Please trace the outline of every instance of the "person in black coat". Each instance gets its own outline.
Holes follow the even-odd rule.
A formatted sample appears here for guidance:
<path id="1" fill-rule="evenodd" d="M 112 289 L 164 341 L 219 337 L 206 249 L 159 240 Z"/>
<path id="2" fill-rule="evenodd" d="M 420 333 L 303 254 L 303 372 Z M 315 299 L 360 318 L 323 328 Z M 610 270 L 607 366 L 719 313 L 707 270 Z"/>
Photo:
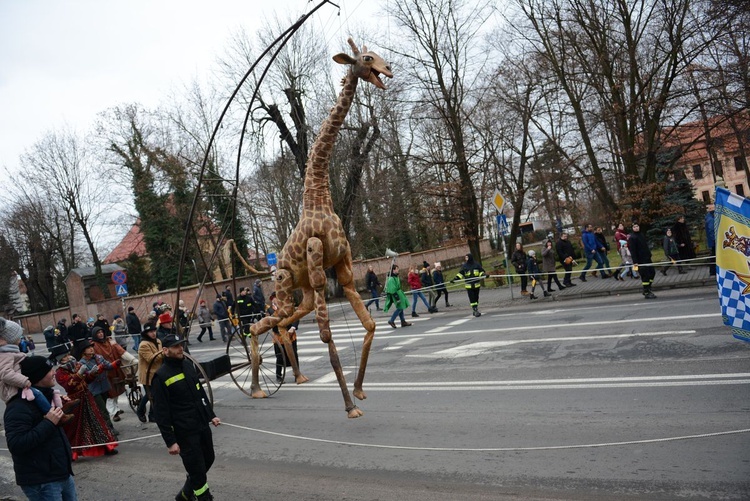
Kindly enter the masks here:
<path id="1" fill-rule="evenodd" d="M 128 332 L 133 339 L 134 343 L 133 349 L 137 352 L 140 344 L 141 339 L 142 325 L 140 320 L 134 310 L 133 306 L 128 307 L 128 312 L 125 319 L 127 327 Z"/>
<path id="2" fill-rule="evenodd" d="M 571 272 L 575 263 L 574 256 L 574 250 L 572 245 L 568 238 L 568 233 L 562 233 L 556 244 L 556 250 L 559 260 L 562 265 L 565 272 L 563 280 L 563 285 L 566 287 L 573 287 L 576 285 L 571 282 Z"/>
<path id="3" fill-rule="evenodd" d="M 379 294 L 378 289 L 381 285 L 372 265 L 368 265 L 368 271 L 365 279 L 367 287 L 371 294 L 371 299 L 364 306 L 369 309 L 372 303 L 374 302 L 376 306 L 376 310 L 380 312 L 379 299 Z"/>
<path id="4" fill-rule="evenodd" d="M 91 337 L 90 332 L 86 324 L 81 317 L 77 313 L 72 315 L 71 325 L 68 329 L 68 337 L 74 345 L 83 340 Z"/>
<path id="5" fill-rule="evenodd" d="M 695 254 L 689 228 L 685 222 L 685 215 L 680 215 L 674 225 L 672 231 L 678 248 L 679 260 L 695 259 Z"/>
<path id="6" fill-rule="evenodd" d="M 151 387 L 157 424 L 167 447 L 170 455 L 180 455 L 188 477 L 176 499 L 204 501 L 213 499 L 207 481 L 207 473 L 214 461 L 215 457 L 211 431 L 209 425 L 219 426 L 221 422 L 214 412 L 205 391 L 201 385 L 196 371 L 192 363 L 184 357 L 184 338 L 171 333 L 163 341 L 163 363 L 153 377 Z"/>
<path id="7" fill-rule="evenodd" d="M 640 231 L 640 227 L 638 223 L 633 223 L 632 231 L 628 239 L 628 247 L 631 253 L 633 261 L 633 269 L 639 273 L 641 277 L 643 289 L 643 295 L 648 299 L 654 299 L 656 297 L 651 290 L 651 286 L 655 275 L 655 270 L 652 265 L 652 258 L 648 243 L 645 237 Z"/>
<path id="8" fill-rule="evenodd" d="M 35 402 L 22 399 L 20 393 L 9 400 L 4 413 L 4 422 L 6 441 L 13 460 L 16 482 L 30 500 L 51 499 L 60 499 L 64 501 L 77 501 L 72 469 L 72 453 L 70 444 L 63 429 L 58 424 L 63 416 L 63 409 L 53 407 L 44 415 Z M 30 356 L 21 361 L 21 373 L 28 378 L 32 385 L 52 402 L 55 383 L 55 373 L 53 368 L 44 357 Z"/>

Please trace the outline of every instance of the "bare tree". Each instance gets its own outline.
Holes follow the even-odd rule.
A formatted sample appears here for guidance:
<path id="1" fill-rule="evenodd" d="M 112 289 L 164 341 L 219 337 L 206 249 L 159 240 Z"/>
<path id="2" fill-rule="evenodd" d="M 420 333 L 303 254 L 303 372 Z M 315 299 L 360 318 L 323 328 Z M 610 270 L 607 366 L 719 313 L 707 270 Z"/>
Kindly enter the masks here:
<path id="1" fill-rule="evenodd" d="M 479 100 L 477 96 L 472 96 L 473 87 L 482 79 L 486 54 L 481 50 L 479 33 L 489 14 L 489 2 L 476 2 L 472 4 L 458 0 L 398 0 L 390 6 L 390 13 L 403 30 L 403 49 L 393 49 L 404 58 L 405 79 L 413 82 L 412 90 L 422 109 L 422 119 L 439 123 L 450 146 L 450 154 L 445 156 L 453 165 L 456 181 L 454 189 L 458 194 L 458 203 L 462 219 L 462 229 L 470 250 L 477 260 L 481 260 L 480 243 L 481 226 L 479 205 L 474 184 L 475 167 L 472 163 L 473 155 L 468 119 Z M 425 139 L 425 143 L 435 143 L 431 137 Z"/>
<path id="2" fill-rule="evenodd" d="M 95 241 L 95 231 L 111 200 L 106 191 L 107 185 L 100 180 L 93 161 L 93 157 L 85 139 L 66 129 L 58 131 L 50 131 L 22 155 L 21 163 L 26 173 L 22 174 L 28 184 L 37 183 L 41 174 L 46 180 L 46 188 L 49 196 L 59 202 L 75 225 L 83 238 L 90 253 L 96 272 L 97 282 L 106 299 L 110 296 L 107 281 L 101 272 L 101 263 Z"/>

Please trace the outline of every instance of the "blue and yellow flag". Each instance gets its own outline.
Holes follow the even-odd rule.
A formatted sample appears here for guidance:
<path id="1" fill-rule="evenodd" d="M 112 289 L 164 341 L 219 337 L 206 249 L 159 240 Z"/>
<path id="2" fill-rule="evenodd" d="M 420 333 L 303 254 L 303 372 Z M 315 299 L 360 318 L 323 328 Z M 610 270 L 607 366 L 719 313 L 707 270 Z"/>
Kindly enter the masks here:
<path id="1" fill-rule="evenodd" d="M 715 210 L 716 254 L 717 278 L 721 309 L 724 324 L 730 326 L 734 337 L 750 343 L 750 200 L 721 188 L 716 187 Z"/>

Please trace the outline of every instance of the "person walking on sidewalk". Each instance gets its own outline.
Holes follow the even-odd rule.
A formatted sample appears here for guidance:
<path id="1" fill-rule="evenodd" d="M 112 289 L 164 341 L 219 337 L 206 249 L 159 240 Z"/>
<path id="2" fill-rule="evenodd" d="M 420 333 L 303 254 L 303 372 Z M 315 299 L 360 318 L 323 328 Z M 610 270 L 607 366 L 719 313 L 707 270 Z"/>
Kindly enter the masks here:
<path id="1" fill-rule="evenodd" d="M 481 281 L 485 276 L 485 272 L 481 265 L 474 260 L 473 256 L 470 253 L 465 255 L 465 262 L 455 277 L 451 281 L 452 284 L 459 280 L 463 280 L 473 312 L 473 316 L 477 317 L 482 316 L 478 309 L 479 299 L 479 294 L 481 286 Z"/>
<path id="2" fill-rule="evenodd" d="M 412 310 L 411 317 L 420 317 L 416 312 L 416 308 L 418 300 L 420 298 L 427 308 L 429 313 L 434 313 L 435 311 L 428 302 L 424 294 L 421 290 L 423 285 L 420 278 L 417 265 L 413 265 L 409 270 L 407 277 L 407 281 L 409 284 L 412 294 Z"/>
<path id="3" fill-rule="evenodd" d="M 652 258 L 648 243 L 644 235 L 640 231 L 640 227 L 638 223 L 633 223 L 632 231 L 628 240 L 628 247 L 631 253 L 633 261 L 633 269 L 640 273 L 643 289 L 643 294 L 646 299 L 654 299 L 657 297 L 651 290 L 655 272 L 651 259 Z"/>
<path id="4" fill-rule="evenodd" d="M 563 281 L 563 285 L 567 287 L 573 287 L 576 285 L 572 283 L 571 278 L 572 269 L 575 264 L 574 255 L 574 250 L 567 233 L 562 233 L 556 244 L 556 249 L 559 260 L 565 271 Z"/>
<path id="5" fill-rule="evenodd" d="M 140 320 L 134 310 L 135 310 L 133 306 L 129 306 L 125 321 L 127 326 L 127 330 L 134 342 L 133 350 L 137 352 L 139 348 L 141 339 L 142 325 Z"/>
<path id="6" fill-rule="evenodd" d="M 666 257 L 672 264 L 676 264 L 676 261 L 679 260 L 679 253 L 677 244 L 672 234 L 672 230 L 668 228 L 664 237 L 663 238 L 662 246 Z M 667 270 L 671 266 L 667 264 L 661 268 L 660 272 L 665 276 L 667 275 Z M 686 273 L 683 269 L 682 265 L 677 264 L 678 274 L 682 274 Z"/>
<path id="7" fill-rule="evenodd" d="M 600 259 L 603 264 L 603 269 L 601 272 L 601 278 L 604 279 L 612 277 L 612 272 L 610 269 L 610 263 L 608 259 L 608 253 L 610 249 L 610 245 L 605 236 L 602 227 L 596 227 L 594 234 L 597 242 L 597 250 Z"/>
<path id="8" fill-rule="evenodd" d="M 376 307 L 376 311 L 380 311 L 379 298 L 379 294 L 378 290 L 381 285 L 378 278 L 376 273 L 374 271 L 374 267 L 370 264 L 368 267 L 368 271 L 365 278 L 367 287 L 371 294 L 371 299 L 364 306 L 369 309 L 372 303 L 374 302 Z"/>
<path id="9" fill-rule="evenodd" d="M 401 287 L 401 282 L 398 275 L 399 271 L 398 265 L 394 264 L 391 269 L 391 272 L 386 281 L 385 290 L 386 296 L 383 311 L 387 313 L 391 306 L 395 306 L 395 310 L 388 323 L 392 328 L 396 328 L 395 320 L 398 316 L 401 321 L 401 327 L 407 327 L 413 325 L 406 321 L 404 315 L 404 310 L 409 307 L 409 303 Z"/>
<path id="10" fill-rule="evenodd" d="M 526 265 L 527 263 L 527 259 L 526 254 L 521 243 L 517 241 L 514 251 L 511 256 L 511 263 L 513 264 L 516 274 L 520 275 L 521 291 L 521 295 L 528 295 L 527 286 L 528 281 Z"/>
<path id="11" fill-rule="evenodd" d="M 212 307 L 213 313 L 216 317 L 221 335 L 222 341 L 226 342 L 229 337 L 231 337 L 231 327 L 228 310 L 223 295 L 216 294 L 216 299 Z"/>
<path id="12" fill-rule="evenodd" d="M 445 306 L 449 307 L 453 306 L 448 302 L 448 291 L 444 281 L 444 276 L 442 271 L 442 267 L 440 262 L 435 262 L 434 269 L 432 274 L 433 282 L 436 287 L 437 295 L 435 302 L 436 304 L 443 294 L 445 298 Z"/>
<path id="13" fill-rule="evenodd" d="M 565 286 L 561 284 L 557 276 L 556 271 L 555 251 L 553 248 L 553 244 L 552 240 L 547 240 L 542 251 L 542 269 L 547 278 L 547 291 L 552 292 L 556 290 L 551 287 L 552 280 L 554 280 L 559 290 L 564 290 Z"/>
<path id="14" fill-rule="evenodd" d="M 590 269 L 593 261 L 596 261 L 597 265 L 596 271 L 603 269 L 603 264 L 598 249 L 598 243 L 593 231 L 593 225 L 588 224 L 582 234 L 582 239 L 584 250 L 584 254 L 587 261 L 579 277 L 581 281 L 586 282 L 586 271 Z M 604 272 L 602 272 L 602 278 L 604 278 Z"/>
<path id="15" fill-rule="evenodd" d="M 534 294 L 535 288 L 538 284 L 542 290 L 544 297 L 550 296 L 550 293 L 545 290 L 541 278 L 541 274 L 537 259 L 536 258 L 536 253 L 533 249 L 528 252 L 527 266 L 527 270 L 530 276 L 532 287 L 530 295 L 529 296 L 531 301 L 539 298 Z"/>

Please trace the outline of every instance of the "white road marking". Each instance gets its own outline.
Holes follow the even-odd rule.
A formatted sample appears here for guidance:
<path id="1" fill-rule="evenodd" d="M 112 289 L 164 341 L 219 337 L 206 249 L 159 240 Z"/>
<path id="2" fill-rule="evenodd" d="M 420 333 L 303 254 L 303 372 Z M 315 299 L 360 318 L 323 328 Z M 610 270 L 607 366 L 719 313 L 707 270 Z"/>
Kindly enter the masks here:
<path id="1" fill-rule="evenodd" d="M 532 343 L 557 342 L 564 342 L 586 340 L 594 340 L 615 339 L 637 337 L 650 337 L 670 335 L 688 335 L 697 333 L 693 330 L 685 331 L 666 331 L 646 333 L 634 333 L 610 335 L 602 335 L 559 337 L 529 339 L 517 340 L 504 340 L 472 343 L 442 350 L 428 354 L 417 354 L 405 355 L 406 357 L 425 358 L 446 358 L 444 357 L 457 358 L 474 356 L 491 351 L 494 349 L 505 347 L 517 344 Z"/>
<path id="2" fill-rule="evenodd" d="M 728 374 L 716 374 L 649 376 L 606 378 L 581 378 L 537 380 L 479 381 L 415 382 L 378 383 L 369 382 L 365 385 L 370 389 L 378 389 L 386 391 L 474 391 L 535 390 L 584 389 L 617 388 L 652 388 L 694 386 L 739 385 L 750 384 L 750 373 L 730 373 Z M 316 383 L 294 387 L 298 390 L 320 391 L 337 387 L 337 384 L 322 384 Z"/>
<path id="3" fill-rule="evenodd" d="M 428 333 L 436 333 L 445 331 L 454 327 L 462 324 L 470 320 L 472 317 L 466 318 L 461 318 L 448 323 L 446 325 L 435 328 L 426 332 Z"/>
<path id="4" fill-rule="evenodd" d="M 312 381 L 313 384 L 324 384 L 332 382 L 336 382 L 335 386 L 338 386 L 337 380 L 335 372 L 331 372 L 317 379 Z M 343 371 L 344 377 L 352 373 L 351 369 Z"/>

